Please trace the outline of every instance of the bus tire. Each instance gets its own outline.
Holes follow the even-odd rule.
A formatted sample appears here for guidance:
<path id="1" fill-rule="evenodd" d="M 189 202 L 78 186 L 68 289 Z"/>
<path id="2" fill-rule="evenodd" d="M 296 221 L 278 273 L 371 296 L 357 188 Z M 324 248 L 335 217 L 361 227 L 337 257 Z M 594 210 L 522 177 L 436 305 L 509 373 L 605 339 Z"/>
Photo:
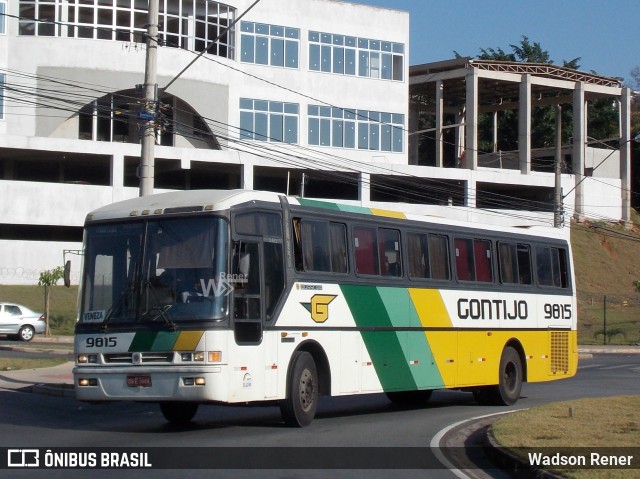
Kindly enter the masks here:
<path id="1" fill-rule="evenodd" d="M 496 392 L 496 402 L 500 405 L 512 405 L 519 399 L 523 381 L 523 368 L 520 356 L 516 350 L 512 347 L 506 347 L 501 357 L 499 374 L 500 372 L 499 383 Z"/>
<path id="2" fill-rule="evenodd" d="M 474 399 L 481 405 L 507 406 L 512 405 L 519 399 L 523 381 L 523 370 L 521 358 L 517 351 L 512 347 L 506 347 L 503 351 L 500 362 L 499 371 L 499 381 L 498 385 L 480 387 L 473 390 Z"/>
<path id="3" fill-rule="evenodd" d="M 421 406 L 428 402 L 432 395 L 433 391 L 431 390 L 415 390 L 411 391 L 401 391 L 387 392 L 386 395 L 389 400 L 396 405 L 410 407 Z"/>
<path id="4" fill-rule="evenodd" d="M 194 402 L 163 402 L 159 404 L 163 415 L 167 421 L 173 425 L 183 425 L 188 424 L 196 414 L 199 404 Z"/>
<path id="5" fill-rule="evenodd" d="M 318 399 L 318 378 L 316 366 L 312 356 L 307 352 L 297 351 L 292 358 L 288 376 L 286 398 L 280 402 L 281 415 L 287 425 L 295 427 L 306 427 L 313 421 L 316 412 Z"/>

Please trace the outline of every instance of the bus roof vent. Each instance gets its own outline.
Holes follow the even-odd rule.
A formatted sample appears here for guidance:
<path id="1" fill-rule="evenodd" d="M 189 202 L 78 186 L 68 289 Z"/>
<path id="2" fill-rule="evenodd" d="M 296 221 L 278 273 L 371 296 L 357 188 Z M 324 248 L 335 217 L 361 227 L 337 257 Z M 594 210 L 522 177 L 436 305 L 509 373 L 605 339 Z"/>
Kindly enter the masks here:
<path id="1" fill-rule="evenodd" d="M 191 213 L 195 212 L 199 212 L 203 211 L 203 206 L 182 206 L 184 207 L 179 207 L 165 208 L 164 213 L 167 214 Z"/>

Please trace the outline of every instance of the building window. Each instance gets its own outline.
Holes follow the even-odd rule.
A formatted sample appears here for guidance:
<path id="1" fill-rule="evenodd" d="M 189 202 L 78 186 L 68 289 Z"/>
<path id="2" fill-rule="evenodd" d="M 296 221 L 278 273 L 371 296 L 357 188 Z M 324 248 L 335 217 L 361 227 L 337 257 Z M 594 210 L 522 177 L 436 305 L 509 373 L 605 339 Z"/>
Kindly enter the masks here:
<path id="1" fill-rule="evenodd" d="M 325 106 L 312 105 L 308 106 L 308 144 L 316 146 L 324 146 L 393 152 L 403 152 L 404 124 L 404 115 L 363 110 L 352 110 Z"/>
<path id="2" fill-rule="evenodd" d="M 6 15 L 5 17 L 7 6 L 6 8 L 6 3 L 2 1 L 0 1 L 0 35 L 6 33 Z"/>
<path id="3" fill-rule="evenodd" d="M 148 2 L 144 0 L 101 0 L 96 4 L 91 0 L 69 0 L 63 3 L 58 0 L 19 0 L 19 35 L 53 36 L 112 40 L 144 43 L 148 20 Z M 200 52 L 206 49 L 209 54 L 230 58 L 234 58 L 234 29 L 224 35 L 213 45 L 208 46 L 219 34 L 233 22 L 236 9 L 220 3 L 202 0 L 159 0 L 159 36 L 162 44 L 166 46 Z"/>
<path id="4" fill-rule="evenodd" d="M 299 29 L 295 28 L 242 21 L 241 26 L 241 40 L 240 45 L 242 62 L 298 69 L 299 56 Z"/>
<path id="5" fill-rule="evenodd" d="M 313 71 L 398 81 L 404 81 L 404 44 L 321 32 L 311 31 L 309 35 L 309 69 Z"/>
<path id="6" fill-rule="evenodd" d="M 298 143 L 299 104 L 240 98 L 240 139 L 289 143 L 294 144 Z"/>

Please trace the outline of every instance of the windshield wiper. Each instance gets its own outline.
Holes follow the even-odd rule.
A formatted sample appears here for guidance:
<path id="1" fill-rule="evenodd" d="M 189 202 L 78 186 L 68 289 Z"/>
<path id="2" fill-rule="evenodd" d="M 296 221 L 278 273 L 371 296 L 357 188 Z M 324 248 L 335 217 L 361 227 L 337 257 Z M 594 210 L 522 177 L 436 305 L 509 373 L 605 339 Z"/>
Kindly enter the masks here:
<path id="1" fill-rule="evenodd" d="M 169 309 L 174 305 L 172 304 L 165 304 L 163 305 L 158 296 L 157 290 L 148 279 L 145 284 L 145 288 L 150 294 L 153 305 L 142 313 L 141 317 L 147 316 L 156 311 L 159 313 L 150 319 L 150 321 L 155 321 L 161 317 L 170 329 L 174 331 L 177 329 L 175 322 L 170 319 L 167 313 Z"/>
<path id="2" fill-rule="evenodd" d="M 166 305 L 162 306 L 154 306 L 147 310 L 142 316 L 146 316 L 153 312 L 158 311 L 159 314 L 153 317 L 150 321 L 155 321 L 159 318 L 162 317 L 164 321 L 171 330 L 175 331 L 177 328 L 175 322 L 170 319 L 166 313 L 170 309 L 172 305 Z"/>
<path id="3" fill-rule="evenodd" d="M 134 290 L 131 284 L 123 290 L 118 299 L 111 307 L 108 311 L 102 324 L 101 329 L 106 332 L 108 324 L 114 315 L 115 311 L 121 308 L 130 292 Z"/>

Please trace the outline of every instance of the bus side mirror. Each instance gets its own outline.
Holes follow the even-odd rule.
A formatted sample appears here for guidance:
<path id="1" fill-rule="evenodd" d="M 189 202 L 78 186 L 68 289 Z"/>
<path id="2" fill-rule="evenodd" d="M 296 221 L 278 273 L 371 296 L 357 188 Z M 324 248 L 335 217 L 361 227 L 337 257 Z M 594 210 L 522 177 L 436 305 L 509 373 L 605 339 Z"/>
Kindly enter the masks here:
<path id="1" fill-rule="evenodd" d="M 64 270 L 64 277 L 63 275 L 64 283 L 65 287 L 69 288 L 71 284 L 70 276 L 71 272 L 71 261 L 69 260 L 65 263 Z"/>

